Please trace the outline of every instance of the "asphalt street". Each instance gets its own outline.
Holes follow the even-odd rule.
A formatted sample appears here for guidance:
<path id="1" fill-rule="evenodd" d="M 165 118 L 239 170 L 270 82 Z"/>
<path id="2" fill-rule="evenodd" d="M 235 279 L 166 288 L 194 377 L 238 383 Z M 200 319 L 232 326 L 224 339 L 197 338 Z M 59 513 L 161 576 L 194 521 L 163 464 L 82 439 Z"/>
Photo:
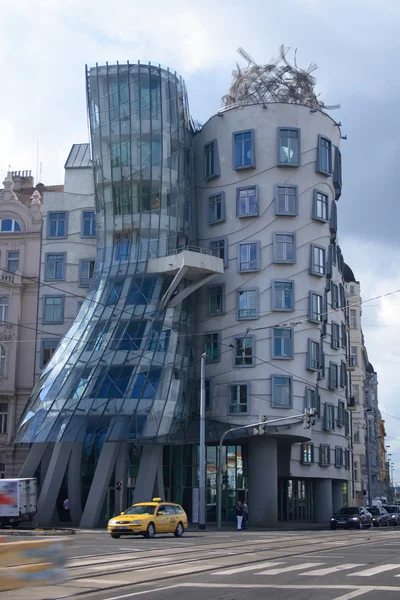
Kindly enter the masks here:
<path id="1" fill-rule="evenodd" d="M 204 600 L 236 600 L 240 598 L 286 600 L 350 600 L 355 597 L 370 600 L 394 600 L 400 597 L 400 528 L 385 528 L 376 530 L 354 531 L 225 531 L 187 532 L 183 538 L 177 539 L 172 536 L 159 536 L 151 540 L 140 537 L 123 537 L 114 541 L 105 531 L 91 532 L 79 532 L 71 538 L 68 548 L 69 555 L 65 581 L 56 586 L 38 587 L 0 593 L 0 600 L 46 600 L 60 598 L 87 600 L 126 600 L 143 597 L 147 600 Z"/>

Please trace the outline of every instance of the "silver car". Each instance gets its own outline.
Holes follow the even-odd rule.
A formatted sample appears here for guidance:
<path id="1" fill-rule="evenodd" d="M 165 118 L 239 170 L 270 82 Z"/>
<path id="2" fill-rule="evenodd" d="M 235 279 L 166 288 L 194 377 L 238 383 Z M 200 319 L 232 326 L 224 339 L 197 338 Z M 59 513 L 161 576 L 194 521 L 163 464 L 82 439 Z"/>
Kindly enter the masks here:
<path id="1" fill-rule="evenodd" d="M 382 509 L 383 507 L 389 514 L 389 525 L 395 526 L 399 526 L 400 524 L 400 507 L 397 505 L 382 505 Z"/>

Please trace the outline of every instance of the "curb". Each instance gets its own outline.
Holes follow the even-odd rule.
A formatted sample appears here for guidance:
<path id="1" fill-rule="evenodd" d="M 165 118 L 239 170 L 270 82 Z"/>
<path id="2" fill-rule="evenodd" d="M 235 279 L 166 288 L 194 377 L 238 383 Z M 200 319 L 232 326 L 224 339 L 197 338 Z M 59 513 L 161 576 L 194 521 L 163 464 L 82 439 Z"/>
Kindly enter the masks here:
<path id="1" fill-rule="evenodd" d="M 0 535 L 8 537 L 14 536 L 41 537 L 46 536 L 50 537 L 52 536 L 71 535 L 75 535 L 75 530 L 71 529 L 59 529 L 61 530 L 54 529 L 44 530 L 40 529 L 30 530 L 15 530 L 1 530 Z"/>

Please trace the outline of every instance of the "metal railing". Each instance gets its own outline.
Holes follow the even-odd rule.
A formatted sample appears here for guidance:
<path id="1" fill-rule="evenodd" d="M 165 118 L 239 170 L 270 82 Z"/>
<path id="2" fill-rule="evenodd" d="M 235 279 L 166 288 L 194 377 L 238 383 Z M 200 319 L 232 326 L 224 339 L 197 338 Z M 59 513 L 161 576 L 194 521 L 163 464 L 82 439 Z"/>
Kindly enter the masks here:
<path id="1" fill-rule="evenodd" d="M 183 246 L 178 248 L 174 250 L 169 251 L 167 255 L 169 256 L 172 255 L 176 255 L 183 252 L 183 251 L 187 251 L 196 252 L 202 254 L 210 255 L 212 254 L 211 250 L 202 248 L 197 246 L 187 245 L 188 246 Z"/>

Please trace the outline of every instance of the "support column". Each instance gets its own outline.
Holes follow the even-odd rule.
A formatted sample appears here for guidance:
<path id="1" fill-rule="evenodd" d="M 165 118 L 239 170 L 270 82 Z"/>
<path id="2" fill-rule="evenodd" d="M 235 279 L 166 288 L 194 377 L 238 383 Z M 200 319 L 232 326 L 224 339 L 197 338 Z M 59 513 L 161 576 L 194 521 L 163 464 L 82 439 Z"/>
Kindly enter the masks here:
<path id="1" fill-rule="evenodd" d="M 163 473 L 163 453 L 161 453 L 161 454 L 158 466 L 155 485 L 155 492 L 157 497 L 161 497 L 164 500 L 166 500 Z"/>
<path id="2" fill-rule="evenodd" d="M 19 478 L 28 478 L 33 477 L 49 445 L 48 443 L 37 443 L 33 444 L 25 461 L 19 474 Z"/>
<path id="3" fill-rule="evenodd" d="M 70 509 L 71 525 L 75 527 L 78 527 L 82 517 L 81 486 L 81 466 L 83 443 L 78 441 L 74 443 L 71 454 L 68 467 L 68 496 Z"/>
<path id="4" fill-rule="evenodd" d="M 118 513 L 119 510 L 124 511 L 127 507 L 127 497 L 128 488 L 127 490 L 128 476 L 127 468 L 128 456 L 128 451 L 129 443 L 121 443 L 120 446 L 118 455 L 116 460 L 115 473 L 115 481 L 122 481 L 122 492 L 115 492 L 115 508 Z M 122 495 L 122 499 L 121 499 L 120 495 Z"/>
<path id="5" fill-rule="evenodd" d="M 332 480 L 332 496 L 333 512 L 337 512 L 344 505 L 343 492 L 343 484 L 342 480 Z"/>
<path id="6" fill-rule="evenodd" d="M 328 479 L 319 479 L 315 481 L 314 486 L 315 493 L 314 500 L 314 518 L 315 522 L 328 524 L 333 513 L 332 492 L 332 480 L 327 478 Z"/>
<path id="7" fill-rule="evenodd" d="M 249 519 L 251 525 L 273 527 L 277 525 L 278 521 L 278 481 L 277 458 L 277 439 L 264 437 L 254 438 L 249 441 L 249 491 L 248 495 Z"/>
<path id="8" fill-rule="evenodd" d="M 44 482 L 43 482 L 38 502 L 37 513 L 37 521 L 40 526 L 49 526 L 52 521 L 52 516 L 56 506 L 56 503 L 72 449 L 73 443 L 64 443 L 56 443 L 52 454 Z"/>
<path id="9" fill-rule="evenodd" d="M 135 488 L 134 501 L 135 503 L 150 500 L 153 496 L 157 473 L 163 454 L 163 445 L 159 445 L 145 445 L 142 452 L 138 475 Z"/>

